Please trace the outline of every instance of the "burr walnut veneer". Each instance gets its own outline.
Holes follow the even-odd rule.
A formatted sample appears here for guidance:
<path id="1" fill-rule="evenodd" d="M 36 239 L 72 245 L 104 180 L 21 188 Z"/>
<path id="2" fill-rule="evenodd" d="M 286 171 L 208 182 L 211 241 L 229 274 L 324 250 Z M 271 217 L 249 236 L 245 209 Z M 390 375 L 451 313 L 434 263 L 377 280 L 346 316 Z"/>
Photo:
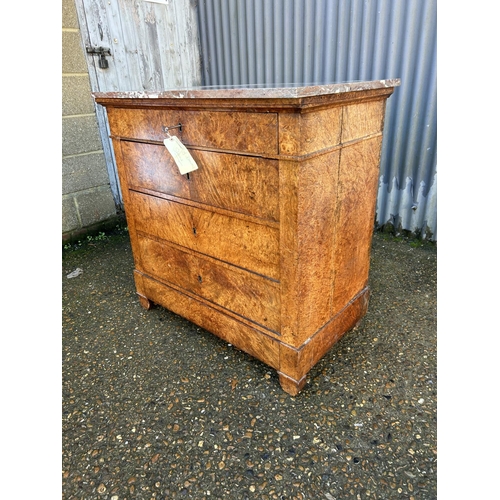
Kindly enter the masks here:
<path id="1" fill-rule="evenodd" d="M 295 396 L 305 385 L 307 373 L 342 335 L 356 325 L 367 311 L 369 258 L 374 219 L 385 105 L 399 79 L 310 86 L 269 88 L 249 87 L 201 88 L 159 92 L 93 93 L 97 103 L 106 106 L 135 263 L 134 277 L 139 300 L 146 309 L 154 302 L 192 321 L 277 370 L 282 389 Z M 163 142 L 169 133 L 178 137 L 198 164 L 198 169 L 183 176 Z"/>

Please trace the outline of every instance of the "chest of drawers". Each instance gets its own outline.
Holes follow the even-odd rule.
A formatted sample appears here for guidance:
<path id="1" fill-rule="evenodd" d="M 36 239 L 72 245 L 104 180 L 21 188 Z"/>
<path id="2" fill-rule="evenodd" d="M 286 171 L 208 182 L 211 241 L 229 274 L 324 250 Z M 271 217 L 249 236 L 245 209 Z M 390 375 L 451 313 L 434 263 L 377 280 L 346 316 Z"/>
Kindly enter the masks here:
<path id="1" fill-rule="evenodd" d="M 96 102 L 106 107 L 133 252 L 135 285 L 141 304 L 148 309 L 152 303 L 168 308 L 276 369 L 283 390 L 295 396 L 305 385 L 307 373 L 343 334 L 355 326 L 366 312 L 369 293 L 368 280 L 370 249 L 374 221 L 385 104 L 400 80 L 389 80 L 302 87 L 259 88 L 204 88 L 147 93 L 134 92 L 94 93 Z M 183 175 L 163 143 L 168 134 L 177 136 L 193 157 L 199 169 Z"/>

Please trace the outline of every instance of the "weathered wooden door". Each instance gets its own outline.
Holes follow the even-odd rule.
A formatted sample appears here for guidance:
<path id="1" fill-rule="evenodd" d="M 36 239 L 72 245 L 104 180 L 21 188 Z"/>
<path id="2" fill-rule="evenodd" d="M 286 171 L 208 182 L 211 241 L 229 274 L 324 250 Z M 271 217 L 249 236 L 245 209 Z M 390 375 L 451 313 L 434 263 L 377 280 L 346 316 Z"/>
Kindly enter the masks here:
<path id="1" fill-rule="evenodd" d="M 83 46 L 87 60 L 92 91 L 160 90 L 187 87 L 199 85 L 201 81 L 201 70 L 196 8 L 192 0 L 75 0 L 79 20 Z M 105 108 L 96 104 L 97 118 L 107 164 L 112 192 L 118 206 L 122 206 L 122 202 L 114 157 L 109 136 Z"/>

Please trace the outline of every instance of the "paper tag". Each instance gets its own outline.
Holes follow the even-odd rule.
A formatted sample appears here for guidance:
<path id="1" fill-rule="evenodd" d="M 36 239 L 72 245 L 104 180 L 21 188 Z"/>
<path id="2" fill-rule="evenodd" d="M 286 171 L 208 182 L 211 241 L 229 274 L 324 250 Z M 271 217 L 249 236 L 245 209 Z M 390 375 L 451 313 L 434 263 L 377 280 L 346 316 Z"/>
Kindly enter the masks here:
<path id="1" fill-rule="evenodd" d="M 180 173 L 184 175 L 185 174 L 193 171 L 198 169 L 197 165 L 193 158 L 187 149 L 176 136 L 170 136 L 164 140 L 164 144 L 167 149 L 172 156 L 179 169 Z"/>

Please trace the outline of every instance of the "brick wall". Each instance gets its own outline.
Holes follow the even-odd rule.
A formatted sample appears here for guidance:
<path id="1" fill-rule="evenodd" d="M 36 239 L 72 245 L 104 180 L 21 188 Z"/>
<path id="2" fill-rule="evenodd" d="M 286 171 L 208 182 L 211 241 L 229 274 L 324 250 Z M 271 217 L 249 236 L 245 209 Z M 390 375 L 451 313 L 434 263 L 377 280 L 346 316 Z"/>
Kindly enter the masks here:
<path id="1" fill-rule="evenodd" d="M 62 226 L 63 242 L 117 216 L 117 211 L 111 190 L 91 92 L 90 83 L 86 61 L 82 46 L 77 15 L 74 0 L 62 0 L 62 13 Z"/>

